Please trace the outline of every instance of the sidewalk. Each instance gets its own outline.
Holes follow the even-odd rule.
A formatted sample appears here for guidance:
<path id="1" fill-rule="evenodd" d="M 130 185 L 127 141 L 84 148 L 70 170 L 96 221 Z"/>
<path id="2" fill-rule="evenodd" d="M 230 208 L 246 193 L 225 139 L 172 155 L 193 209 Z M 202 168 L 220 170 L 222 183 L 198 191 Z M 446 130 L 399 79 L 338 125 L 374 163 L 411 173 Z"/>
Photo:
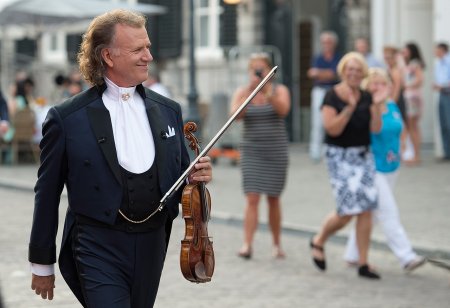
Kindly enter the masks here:
<path id="1" fill-rule="evenodd" d="M 450 260 L 450 224 L 448 218 L 450 214 L 450 163 L 439 163 L 432 157 L 432 153 L 424 152 L 423 157 L 423 163 L 416 167 L 401 167 L 395 192 L 401 219 L 412 244 L 418 251 L 433 255 L 444 255 Z M 289 168 L 287 186 L 282 196 L 283 216 L 283 225 L 285 230 L 301 231 L 308 233 L 315 233 L 328 213 L 335 208 L 325 163 L 313 164 L 309 159 L 306 145 L 292 144 L 290 148 L 290 164 Z M 214 214 L 222 218 L 242 219 L 245 202 L 241 187 L 241 179 L 239 166 L 233 167 L 227 161 L 223 160 L 214 167 L 214 181 L 208 186 L 213 198 Z M 384 236 L 377 225 L 373 231 L 372 238 L 374 243 L 385 243 Z M 263 204 L 260 215 L 261 221 L 267 221 L 267 206 Z M 345 237 L 348 232 L 348 227 L 336 235 L 335 240 L 341 235 Z"/>
<path id="2" fill-rule="evenodd" d="M 413 246 L 420 252 L 430 255 L 444 257 L 450 260 L 450 224 L 448 219 L 450 215 L 450 163 L 439 163 L 433 158 L 431 153 L 424 153 L 423 163 L 417 167 L 402 167 L 395 192 L 402 222 Z M 290 149 L 290 161 L 287 185 L 282 197 L 283 215 L 283 226 L 284 230 L 308 236 L 318 230 L 324 218 L 334 207 L 334 202 L 327 174 L 325 163 L 314 164 L 310 162 L 307 153 L 307 147 L 302 144 L 291 144 Z M 221 221 L 230 221 L 238 223 L 242 221 L 245 200 L 241 187 L 241 178 L 239 166 L 232 166 L 231 162 L 221 158 L 214 167 L 214 180 L 208 185 L 212 198 L 212 214 L 215 219 Z M 20 189 L 28 191 L 32 190 L 37 176 L 37 166 L 31 165 L 5 166 L 0 164 L 0 187 Z M 384 237 L 379 227 L 375 227 L 372 235 L 373 243 L 379 247 L 386 249 Z M 267 220 L 267 207 L 264 198 L 260 208 L 260 216 L 263 227 Z M 342 241 L 346 237 L 349 227 L 335 235 L 334 240 Z"/>
<path id="3" fill-rule="evenodd" d="M 292 145 L 289 181 L 283 197 L 284 224 L 283 243 L 288 257 L 284 260 L 273 260 L 270 255 L 271 249 L 271 237 L 264 223 L 266 215 L 266 205 L 262 204 L 261 211 L 262 226 L 256 235 L 254 247 L 254 258 L 248 261 L 237 258 L 236 253 L 240 246 L 242 237 L 242 217 L 244 198 L 241 191 L 239 167 L 234 167 L 225 160 L 219 161 L 214 170 L 214 181 L 208 186 L 212 196 L 213 218 L 209 226 L 209 234 L 213 237 L 216 262 L 215 274 L 211 283 L 197 285 L 186 281 L 181 275 L 179 264 L 180 241 L 184 235 L 184 221 L 179 217 L 175 221 L 155 308 L 171 307 L 182 308 L 193 307 L 256 307 L 331 307 L 335 308 L 368 307 L 406 307 L 410 308 L 433 307 L 446 307 L 450 301 L 450 288 L 449 272 L 428 264 L 409 275 L 405 274 L 393 254 L 385 248 L 383 237 L 377 228 L 373 236 L 374 244 L 370 252 L 370 262 L 377 267 L 383 279 L 379 282 L 369 281 L 357 277 L 355 268 L 348 268 L 342 260 L 343 244 L 347 230 L 342 231 L 327 244 L 326 253 L 329 268 L 325 274 L 315 269 L 312 263 L 308 246 L 309 237 L 317 230 L 323 218 L 334 206 L 324 164 L 313 165 L 308 160 L 305 146 Z M 4 218 L 0 228 L 0 283 L 6 306 L 16 308 L 59 307 L 74 308 L 79 306 L 58 272 L 55 293 L 55 300 L 51 302 L 40 300 L 30 289 L 30 275 L 26 258 L 29 233 L 33 209 L 33 189 L 37 170 L 37 166 L 0 167 L 0 216 Z M 403 168 L 397 191 L 402 220 L 414 246 L 429 255 L 438 255 L 450 259 L 449 229 L 448 225 L 450 192 L 450 164 L 437 164 L 429 158 L 418 168 Z M 61 199 L 60 218 L 62 222 L 68 200 L 64 195 Z M 58 235 L 60 239 L 62 228 L 62 223 Z"/>
<path id="4" fill-rule="evenodd" d="M 319 272 L 312 263 L 308 244 L 309 238 L 290 233 L 284 233 L 283 242 L 288 257 L 284 260 L 273 260 L 271 256 L 271 235 L 267 230 L 260 230 L 257 234 L 254 245 L 254 257 L 250 260 L 243 260 L 235 256 L 240 244 L 242 227 L 233 223 L 227 224 L 214 218 L 209 225 L 209 235 L 213 237 L 216 266 L 212 281 L 206 284 L 192 284 L 182 277 L 179 265 L 180 240 L 184 238 L 184 221 L 180 218 L 175 220 L 155 307 L 156 308 L 189 308 L 193 307 L 206 308 L 273 308 L 314 308 L 318 307 L 345 308 L 374 308 L 378 307 L 431 308 L 447 307 L 450 300 L 450 288 L 449 272 L 427 264 L 411 274 L 405 274 L 392 253 L 373 248 L 370 253 L 370 260 L 377 268 L 382 276 L 381 281 L 370 281 L 358 278 L 355 269 L 345 265 L 341 258 L 343 247 L 334 241 L 328 243 L 326 249 L 328 268 L 325 273 Z M 79 304 L 63 280 L 57 267 L 55 297 L 52 302 L 41 300 L 30 288 L 30 276 L 27 258 L 27 246 L 33 210 L 32 204 L 33 192 L 0 188 L 1 203 L 0 214 L 3 222 L 0 226 L 0 282 L 6 308 L 36 308 L 40 307 L 71 308 L 80 308 Z M 60 221 L 63 220 L 68 199 L 64 195 L 61 199 Z M 59 246 L 62 225 L 57 240 Z"/>

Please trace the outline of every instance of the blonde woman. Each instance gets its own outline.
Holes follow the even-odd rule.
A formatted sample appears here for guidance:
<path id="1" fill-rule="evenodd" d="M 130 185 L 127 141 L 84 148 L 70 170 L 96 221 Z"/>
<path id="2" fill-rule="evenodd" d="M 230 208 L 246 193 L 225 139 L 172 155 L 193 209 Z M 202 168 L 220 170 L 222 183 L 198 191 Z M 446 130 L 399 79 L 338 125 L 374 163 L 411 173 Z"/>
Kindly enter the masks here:
<path id="1" fill-rule="evenodd" d="M 382 120 L 383 124 L 380 132 L 371 134 L 371 148 L 374 155 L 376 168 L 375 184 L 379 194 L 378 207 L 374 212 L 374 221 L 379 222 L 386 237 L 388 245 L 397 257 L 405 271 L 409 272 L 424 264 L 426 259 L 417 255 L 414 251 L 409 241 L 405 231 L 400 221 L 397 205 L 393 194 L 393 190 L 396 180 L 401 159 L 400 146 L 400 138 L 403 127 L 403 123 L 399 109 L 393 100 L 386 96 L 381 108 L 383 113 Z M 363 83 L 364 88 L 373 95 L 380 93 L 388 93 L 391 83 L 385 70 L 379 68 L 369 69 L 369 75 Z M 351 232 L 347 245 L 345 259 L 350 264 L 355 264 L 358 260 L 358 252 L 355 237 L 355 233 Z"/>
<path id="2" fill-rule="evenodd" d="M 372 211 L 377 207 L 377 192 L 374 181 L 375 171 L 373 157 L 369 150 L 371 132 L 378 132 L 381 128 L 380 98 L 371 96 L 368 92 L 361 90 L 360 85 L 363 78 L 367 76 L 368 67 L 362 55 L 355 52 L 350 52 L 343 57 L 338 65 L 338 73 L 342 81 L 331 89 L 325 97 L 322 107 L 322 114 L 324 126 L 326 132 L 325 143 L 327 144 L 326 157 L 330 179 L 337 206 L 336 210 L 329 214 L 319 232 L 311 239 L 310 246 L 314 264 L 322 271 L 326 270 L 326 263 L 324 249 L 324 245 L 329 237 L 342 228 L 354 217 L 356 217 L 356 238 L 358 245 L 359 261 L 358 273 L 360 277 L 379 280 L 380 276 L 368 265 L 368 253 L 371 230 Z"/>
<path id="3" fill-rule="evenodd" d="M 243 122 L 243 134 L 240 146 L 242 155 L 241 160 L 243 183 L 243 187 L 247 202 L 244 215 L 244 242 L 238 253 L 239 256 L 248 259 L 252 256 L 252 243 L 258 224 L 258 205 L 262 194 L 266 194 L 269 207 L 269 223 L 273 239 L 273 257 L 278 258 L 283 258 L 285 254 L 281 246 L 281 214 L 280 195 L 284 187 L 287 174 L 288 158 L 288 142 L 284 119 L 289 112 L 291 103 L 289 91 L 286 86 L 269 81 L 254 98 L 248 106 L 240 115 Z M 236 91 L 232 100 L 231 113 L 235 112 L 264 77 L 270 72 L 272 65 L 270 56 L 265 53 L 251 54 L 248 67 L 249 81 L 248 85 L 240 88 Z"/>

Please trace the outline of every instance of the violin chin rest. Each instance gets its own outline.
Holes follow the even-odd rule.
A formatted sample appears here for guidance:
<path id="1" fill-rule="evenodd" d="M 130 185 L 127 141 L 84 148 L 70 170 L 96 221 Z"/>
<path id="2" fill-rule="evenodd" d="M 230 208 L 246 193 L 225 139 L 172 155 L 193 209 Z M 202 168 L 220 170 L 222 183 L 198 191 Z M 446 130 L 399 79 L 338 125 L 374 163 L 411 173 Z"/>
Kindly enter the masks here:
<path id="1" fill-rule="evenodd" d="M 205 266 L 203 262 L 197 262 L 195 266 L 195 275 L 199 283 L 200 282 L 207 282 L 211 281 L 211 277 L 209 277 L 206 275 L 206 271 Z"/>

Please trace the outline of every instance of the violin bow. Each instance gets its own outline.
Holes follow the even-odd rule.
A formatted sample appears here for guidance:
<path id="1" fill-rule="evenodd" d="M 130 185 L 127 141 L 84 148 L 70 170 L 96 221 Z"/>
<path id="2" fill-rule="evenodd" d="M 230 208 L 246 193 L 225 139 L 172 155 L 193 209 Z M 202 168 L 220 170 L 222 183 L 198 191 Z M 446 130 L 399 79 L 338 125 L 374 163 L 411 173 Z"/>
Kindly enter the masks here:
<path id="1" fill-rule="evenodd" d="M 219 131 L 203 149 L 197 157 L 193 160 L 189 166 L 185 171 L 167 192 L 160 201 L 159 210 L 162 210 L 164 206 L 167 201 L 181 186 L 188 175 L 194 167 L 198 162 L 201 157 L 204 157 L 228 128 L 231 124 L 241 112 L 264 86 L 275 74 L 277 70 L 278 66 L 272 67 L 272 69 L 258 85 L 239 108 L 232 115 Z"/>

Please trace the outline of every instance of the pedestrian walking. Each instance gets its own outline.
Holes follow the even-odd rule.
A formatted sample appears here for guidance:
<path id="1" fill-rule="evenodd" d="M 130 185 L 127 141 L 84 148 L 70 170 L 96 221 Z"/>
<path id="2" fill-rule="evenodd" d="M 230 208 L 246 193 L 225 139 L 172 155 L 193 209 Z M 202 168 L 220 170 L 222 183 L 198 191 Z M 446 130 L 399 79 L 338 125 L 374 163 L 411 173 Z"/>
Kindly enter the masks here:
<path id="1" fill-rule="evenodd" d="M 311 93 L 311 117 L 310 136 L 309 151 L 310 157 L 314 162 L 318 162 L 322 159 L 324 132 L 320 108 L 323 102 L 324 97 L 327 91 L 336 84 L 338 83 L 338 76 L 336 72 L 337 65 L 341 57 L 339 53 L 335 51 L 339 40 L 337 36 L 333 31 L 325 31 L 320 35 L 321 53 L 315 57 L 311 66 L 307 73 L 308 78 L 312 79 L 314 83 Z"/>
<path id="2" fill-rule="evenodd" d="M 376 169 L 375 182 L 376 189 L 378 190 L 378 207 L 373 213 L 373 222 L 379 223 L 386 238 L 388 246 L 395 254 L 404 270 L 408 272 L 412 271 L 424 264 L 426 260 L 424 257 L 418 255 L 413 249 L 411 244 L 401 223 L 398 209 L 393 191 L 398 174 L 398 170 L 401 161 L 400 138 L 403 127 L 403 123 L 399 109 L 396 103 L 389 97 L 391 83 L 385 70 L 380 68 L 370 68 L 368 76 L 363 82 L 363 88 L 376 97 L 380 97 L 385 96 L 381 106 L 382 112 L 382 127 L 381 132 L 371 133 L 371 149 L 374 156 Z M 358 264 L 359 257 L 357 247 L 355 230 L 352 229 L 346 246 L 346 250 L 344 259 L 350 264 Z"/>
<path id="3" fill-rule="evenodd" d="M 328 170 L 337 208 L 327 216 L 320 230 L 310 241 L 310 247 L 314 264 L 322 271 L 326 270 L 326 263 L 324 245 L 329 237 L 342 228 L 356 216 L 356 238 L 358 245 L 359 258 L 358 263 L 358 273 L 362 278 L 377 279 L 381 277 L 368 264 L 368 253 L 370 240 L 372 212 L 377 207 L 377 191 L 375 185 L 375 171 L 373 157 L 369 150 L 370 142 L 370 132 L 378 132 L 381 128 L 381 102 L 379 97 L 372 97 L 368 92 L 361 90 L 360 85 L 363 78 L 367 76 L 368 67 L 362 55 L 356 52 L 350 52 L 343 57 L 339 63 L 337 70 L 342 81 L 327 92 L 322 108 L 322 114 L 325 131 L 326 155 Z"/>
<path id="4" fill-rule="evenodd" d="M 448 51 L 448 45 L 445 43 L 438 43 L 435 48 L 435 54 L 436 58 L 434 74 L 435 76 L 434 89 L 439 92 L 439 104 L 438 102 L 439 119 L 441 134 L 443 149 L 443 160 L 450 161 L 450 55 Z"/>
<path id="5" fill-rule="evenodd" d="M 283 258 L 285 254 L 281 246 L 281 212 L 280 195 L 285 186 L 288 162 L 288 142 L 284 118 L 289 114 L 291 101 L 289 92 L 286 86 L 269 81 L 241 113 L 238 118 L 243 121 L 243 130 L 242 141 L 240 145 L 243 189 L 246 196 L 246 205 L 244 217 L 244 242 L 238 253 L 240 257 L 251 258 L 253 250 L 253 243 L 254 235 L 258 226 L 258 208 L 261 195 L 267 195 L 269 210 L 269 223 L 273 240 L 273 257 L 278 258 Z M 236 90 L 231 102 L 231 113 L 234 113 L 272 68 L 272 62 L 270 56 L 265 53 L 258 53 L 250 56 L 248 68 L 249 84 Z"/>
<path id="6" fill-rule="evenodd" d="M 82 75 L 93 87 L 50 109 L 44 124 L 41 145 L 41 159 L 35 191 L 35 204 L 29 248 L 29 260 L 32 265 L 32 290 L 44 299 L 52 299 L 55 286 L 54 264 L 56 260 L 56 240 L 60 194 L 66 185 L 69 206 L 66 215 L 59 259 L 61 274 L 83 307 L 96 308 L 153 307 L 158 288 L 173 220 L 177 216 L 181 190 L 159 211 L 159 201 L 189 165 L 189 156 L 184 143 L 181 109 L 178 104 L 144 88 L 141 83 L 147 78 L 148 65 L 152 60 L 150 41 L 145 27 L 146 19 L 144 15 L 124 10 L 114 10 L 94 18 L 83 37 L 78 59 Z M 209 157 L 203 157 L 189 177 L 190 182 L 202 181 L 209 182 L 212 175 Z"/>

